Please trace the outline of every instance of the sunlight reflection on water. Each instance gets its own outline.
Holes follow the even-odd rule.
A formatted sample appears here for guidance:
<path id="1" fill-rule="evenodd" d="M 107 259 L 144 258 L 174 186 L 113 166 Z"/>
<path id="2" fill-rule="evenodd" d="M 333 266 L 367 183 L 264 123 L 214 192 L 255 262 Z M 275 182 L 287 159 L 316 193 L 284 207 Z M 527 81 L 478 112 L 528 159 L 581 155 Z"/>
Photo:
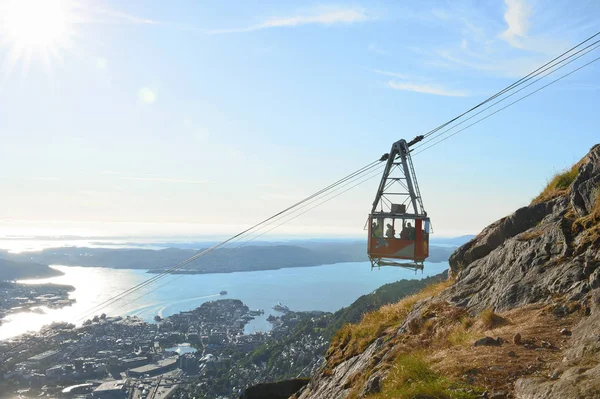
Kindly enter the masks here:
<path id="1" fill-rule="evenodd" d="M 43 309 L 45 313 L 23 313 L 11 315 L 0 328 L 0 340 L 29 331 L 35 331 L 54 321 L 64 321 L 79 324 L 86 319 L 103 312 L 109 315 L 135 315 L 151 322 L 156 315 L 166 317 L 181 311 L 194 309 L 206 301 L 235 298 L 241 300 L 251 309 L 264 309 L 265 313 L 252 320 L 245 328 L 246 333 L 269 330 L 272 326 L 266 320 L 269 314 L 278 314 L 271 308 L 280 301 L 294 311 L 307 311 L 311 310 L 334 311 L 350 304 L 360 296 L 371 292 L 382 285 L 402 279 L 418 279 L 437 274 L 448 268 L 448 263 L 425 263 L 424 274 L 398 268 L 383 268 L 379 270 L 371 270 L 369 262 L 356 262 L 310 267 L 287 268 L 277 270 L 189 275 L 171 275 L 133 294 L 105 309 L 89 312 L 92 308 L 144 281 L 154 276 L 143 270 L 134 270 L 68 266 L 51 266 L 65 273 L 65 275 L 41 280 L 25 280 L 26 283 L 51 283 L 72 285 L 77 288 L 69 295 L 77 301 L 73 306 L 57 309 Z M 228 295 L 219 295 L 219 291 L 227 291 Z"/>
<path id="2" fill-rule="evenodd" d="M 3 320 L 4 324 L 0 328 L 0 340 L 29 331 L 37 331 L 43 326 L 51 323 L 56 320 L 77 323 L 83 317 L 88 316 L 87 312 L 96 305 L 107 300 L 117 293 L 125 290 L 147 279 L 149 275 L 142 270 L 112 270 L 109 274 L 105 268 L 83 267 L 51 266 L 54 268 L 67 273 L 65 275 L 44 279 L 20 280 L 19 282 L 27 284 L 38 284 L 49 283 L 69 285 L 76 287 L 76 290 L 70 293 L 70 297 L 76 300 L 76 304 L 59 309 L 52 309 L 41 307 L 43 314 L 28 312 L 12 314 Z M 137 305 L 124 303 L 123 312 L 131 311 Z M 108 314 L 112 311 L 111 307 L 102 311 Z"/>

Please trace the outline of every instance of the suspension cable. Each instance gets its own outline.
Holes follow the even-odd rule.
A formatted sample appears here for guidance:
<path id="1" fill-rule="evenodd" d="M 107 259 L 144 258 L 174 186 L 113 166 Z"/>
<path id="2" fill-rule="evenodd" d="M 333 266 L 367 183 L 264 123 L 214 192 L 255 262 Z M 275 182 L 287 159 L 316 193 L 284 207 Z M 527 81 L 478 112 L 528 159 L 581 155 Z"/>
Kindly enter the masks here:
<path id="1" fill-rule="evenodd" d="M 507 92 L 508 91 L 530 79 L 541 70 L 549 65 L 565 56 L 567 54 L 591 40 L 600 34 L 600 31 L 599 31 L 553 59 L 516 81 L 490 97 L 457 116 L 422 135 L 426 138 L 466 115 Z"/>
<path id="2" fill-rule="evenodd" d="M 567 58 L 562 61 L 569 61 L 557 67 L 557 64 L 546 70 L 556 67 L 556 68 L 542 75 L 537 78 L 524 86 L 484 108 L 476 113 L 456 124 L 442 131 L 438 131 L 438 133 L 425 142 L 421 142 L 414 148 L 410 152 L 421 149 L 424 147 L 431 148 L 426 146 L 435 139 L 439 138 L 454 129 L 479 115 L 484 112 L 507 100 L 513 96 L 563 68 L 600 47 L 600 39 L 592 44 L 572 55 L 573 58 Z M 585 50 L 588 50 L 575 57 L 573 56 Z M 550 85 L 550 84 L 541 87 L 544 88 Z M 562 78 L 551 83 L 551 84 L 562 79 Z M 540 90 L 535 90 L 532 94 L 536 92 Z M 527 95 L 522 98 L 530 97 Z M 517 102 L 512 102 L 511 105 Z M 580 70 L 579 68 L 574 71 Z M 565 76 L 571 75 L 570 73 Z M 422 152 L 421 150 L 416 153 Z"/>

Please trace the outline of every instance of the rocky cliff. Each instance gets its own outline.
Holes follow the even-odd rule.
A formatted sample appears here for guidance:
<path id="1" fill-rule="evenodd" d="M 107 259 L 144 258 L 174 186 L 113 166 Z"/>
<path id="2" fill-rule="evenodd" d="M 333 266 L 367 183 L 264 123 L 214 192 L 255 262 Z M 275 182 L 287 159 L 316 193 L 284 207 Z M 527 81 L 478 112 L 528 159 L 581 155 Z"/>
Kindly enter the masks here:
<path id="1" fill-rule="evenodd" d="M 296 397 L 304 399 L 373 397 L 416 398 L 595 398 L 600 397 L 600 338 L 600 146 L 596 144 L 584 158 L 570 169 L 554 177 L 543 192 L 527 206 L 487 227 L 479 235 L 456 251 L 450 259 L 450 280 L 433 286 L 418 294 L 364 316 L 360 323 L 343 327 L 333 339 L 325 364 Z"/>

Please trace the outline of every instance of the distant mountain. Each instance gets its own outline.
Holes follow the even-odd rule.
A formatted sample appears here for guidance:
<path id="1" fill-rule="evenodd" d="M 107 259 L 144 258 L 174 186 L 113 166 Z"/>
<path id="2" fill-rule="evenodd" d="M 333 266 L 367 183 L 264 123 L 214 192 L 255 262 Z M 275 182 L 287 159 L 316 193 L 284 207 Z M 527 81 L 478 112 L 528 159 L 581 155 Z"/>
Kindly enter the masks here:
<path id="1" fill-rule="evenodd" d="M 178 273 L 215 273 L 279 269 L 293 267 L 304 267 L 347 262 L 358 262 L 367 261 L 366 242 L 362 241 L 306 241 L 299 245 L 276 244 L 272 245 L 252 245 L 218 249 L 181 268 Z M 201 252 L 203 249 L 170 248 L 161 250 L 130 248 L 123 249 L 101 248 L 64 247 L 47 249 L 41 251 L 16 254 L 5 253 L 1 255 L 13 261 L 23 261 L 72 266 L 103 267 L 121 269 L 143 269 L 158 272 L 168 269 Z M 439 246 L 431 245 L 429 262 L 446 262 L 454 249 L 450 246 Z"/>
<path id="2" fill-rule="evenodd" d="M 6 259 L 0 258 L 0 280 L 16 280 L 25 279 L 46 278 L 58 276 L 62 275 L 63 273 L 46 265 L 37 263 L 27 262 L 19 262 Z"/>
<path id="3" fill-rule="evenodd" d="M 185 249 L 175 249 L 171 248 L 162 250 L 140 249 L 121 249 L 99 248 L 73 247 L 62 247 L 60 248 L 51 248 L 36 252 L 30 252 L 15 254 L 5 254 L 6 257 L 10 256 L 10 259 L 16 261 L 23 261 L 28 260 L 41 263 L 74 266 L 105 267 L 119 269 L 151 269 L 174 265 L 192 256 L 198 252 L 197 250 Z"/>
<path id="4" fill-rule="evenodd" d="M 249 246 L 218 249 L 185 266 L 180 272 L 208 273 L 276 269 L 290 267 L 312 266 L 344 262 L 366 261 L 365 245 L 352 245 L 314 248 L 309 248 L 287 245 L 263 246 Z M 77 247 L 47 249 L 39 252 L 15 254 L 10 254 L 12 260 L 18 261 L 27 259 L 45 263 L 77 266 L 106 267 L 120 269 L 135 269 L 160 270 L 170 268 L 202 251 L 190 249 L 170 248 L 161 250 L 139 249 L 75 248 Z"/>

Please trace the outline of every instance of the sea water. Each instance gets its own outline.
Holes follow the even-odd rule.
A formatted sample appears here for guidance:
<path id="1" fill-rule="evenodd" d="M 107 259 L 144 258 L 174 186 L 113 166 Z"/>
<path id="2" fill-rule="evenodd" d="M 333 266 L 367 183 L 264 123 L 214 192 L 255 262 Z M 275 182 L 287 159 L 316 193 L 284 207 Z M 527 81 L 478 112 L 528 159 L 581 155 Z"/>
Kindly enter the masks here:
<path id="1" fill-rule="evenodd" d="M 150 284 L 113 303 L 107 301 L 155 276 L 143 270 L 117 269 L 52 265 L 65 275 L 46 279 L 23 280 L 24 283 L 46 283 L 67 284 L 76 288 L 69 296 L 77 301 L 74 305 L 60 309 L 39 308 L 41 312 L 23 312 L 8 316 L 0 327 L 0 339 L 5 339 L 30 331 L 37 331 L 43 326 L 55 321 L 63 321 L 80 324 L 86 319 L 105 313 L 110 316 L 138 316 L 151 323 L 156 315 L 166 317 L 175 313 L 193 309 L 208 301 L 229 298 L 239 299 L 253 310 L 264 309 L 264 315 L 258 316 L 246 326 L 246 333 L 270 330 L 270 325 L 266 320 L 269 314 L 279 315 L 271 307 L 280 302 L 295 311 L 319 310 L 332 312 L 349 305 L 360 296 L 371 292 L 382 285 L 404 279 L 418 279 L 438 274 L 448 268 L 448 263 L 425 263 L 424 272 L 416 272 L 402 268 L 388 267 L 371 270 L 370 262 L 354 262 L 310 267 L 301 267 L 262 271 L 185 275 L 169 275 Z M 227 291 L 227 295 L 220 295 L 220 291 Z"/>

